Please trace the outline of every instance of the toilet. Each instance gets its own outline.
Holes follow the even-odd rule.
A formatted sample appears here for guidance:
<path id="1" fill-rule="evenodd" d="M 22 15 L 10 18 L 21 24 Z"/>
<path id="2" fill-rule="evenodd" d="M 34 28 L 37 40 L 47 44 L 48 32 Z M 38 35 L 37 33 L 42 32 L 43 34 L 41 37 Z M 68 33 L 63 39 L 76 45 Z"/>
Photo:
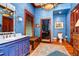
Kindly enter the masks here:
<path id="1" fill-rule="evenodd" d="M 62 43 L 63 36 L 61 35 L 63 35 L 62 32 L 60 32 L 58 33 L 59 43 Z"/>

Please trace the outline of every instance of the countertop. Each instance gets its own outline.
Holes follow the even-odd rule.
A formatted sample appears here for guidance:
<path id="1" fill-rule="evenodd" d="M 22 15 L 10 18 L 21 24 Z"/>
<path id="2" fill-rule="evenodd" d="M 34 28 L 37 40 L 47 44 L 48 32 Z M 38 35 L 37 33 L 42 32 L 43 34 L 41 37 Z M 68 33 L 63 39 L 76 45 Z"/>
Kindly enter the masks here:
<path id="1" fill-rule="evenodd" d="M 21 36 L 11 37 L 3 39 L 0 39 L 0 44 L 6 43 L 9 42 L 20 39 L 28 36 L 23 35 Z"/>

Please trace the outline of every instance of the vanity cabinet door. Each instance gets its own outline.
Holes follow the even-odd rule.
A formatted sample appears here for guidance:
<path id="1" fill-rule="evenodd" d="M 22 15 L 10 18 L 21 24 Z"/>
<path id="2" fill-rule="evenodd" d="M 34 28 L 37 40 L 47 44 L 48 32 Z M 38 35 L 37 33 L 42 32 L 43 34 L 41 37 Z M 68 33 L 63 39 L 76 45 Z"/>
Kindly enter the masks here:
<path id="1" fill-rule="evenodd" d="M 15 49 L 15 55 L 18 56 L 19 56 L 19 44 L 18 43 L 20 42 L 16 42 L 15 46 L 16 44 Z"/>
<path id="2" fill-rule="evenodd" d="M 26 42 L 26 53 L 29 53 L 30 51 L 30 42 L 29 38 Z"/>
<path id="3" fill-rule="evenodd" d="M 1 45 L 0 46 L 0 56 L 9 56 L 9 45 L 5 44 Z"/>
<path id="4" fill-rule="evenodd" d="M 23 44 L 23 55 L 27 54 L 26 53 L 25 49 L 26 51 L 26 45 L 24 40 L 22 44 Z"/>
<path id="5" fill-rule="evenodd" d="M 19 44 L 19 49 L 18 47 L 19 50 L 18 52 L 20 57 L 21 56 L 23 55 L 23 51 L 22 42 L 21 40 L 18 44 Z"/>
<path id="6" fill-rule="evenodd" d="M 30 45 L 29 38 L 24 38 L 23 45 L 23 54 L 26 55 L 29 53 L 29 49 Z"/>
<path id="7" fill-rule="evenodd" d="M 5 56 L 5 51 L 3 47 L 1 47 L 0 50 L 0 56 Z"/>
<path id="8" fill-rule="evenodd" d="M 11 42 L 7 45 L 6 46 L 5 48 L 7 49 L 8 56 L 18 56 L 18 43 L 16 42 Z"/>
<path id="9" fill-rule="evenodd" d="M 26 55 L 27 53 L 27 44 L 26 46 L 27 41 L 23 41 L 23 55 Z"/>
<path id="10" fill-rule="evenodd" d="M 15 49 L 16 49 L 14 44 L 7 46 L 8 50 L 8 55 L 11 56 L 15 56 Z"/>

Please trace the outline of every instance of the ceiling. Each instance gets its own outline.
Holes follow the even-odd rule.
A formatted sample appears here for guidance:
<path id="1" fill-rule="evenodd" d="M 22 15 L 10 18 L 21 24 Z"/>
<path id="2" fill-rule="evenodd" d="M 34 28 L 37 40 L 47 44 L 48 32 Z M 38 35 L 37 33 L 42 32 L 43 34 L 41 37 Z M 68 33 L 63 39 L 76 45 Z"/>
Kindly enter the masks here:
<path id="1" fill-rule="evenodd" d="M 32 3 L 32 5 L 36 8 L 41 8 L 41 7 L 40 3 Z"/>
<path id="2" fill-rule="evenodd" d="M 70 9 L 63 9 L 61 10 L 56 10 L 52 13 L 55 14 L 67 14 L 68 13 Z M 48 3 L 32 3 L 32 5 L 36 8 L 42 8 L 42 4 L 50 4 Z M 52 4 L 57 4 L 58 5 L 60 3 L 49 3 Z"/>
<path id="3" fill-rule="evenodd" d="M 32 5 L 36 8 L 40 8 L 45 5 L 48 4 L 53 4 L 51 5 L 57 4 L 59 3 L 32 3 Z"/>

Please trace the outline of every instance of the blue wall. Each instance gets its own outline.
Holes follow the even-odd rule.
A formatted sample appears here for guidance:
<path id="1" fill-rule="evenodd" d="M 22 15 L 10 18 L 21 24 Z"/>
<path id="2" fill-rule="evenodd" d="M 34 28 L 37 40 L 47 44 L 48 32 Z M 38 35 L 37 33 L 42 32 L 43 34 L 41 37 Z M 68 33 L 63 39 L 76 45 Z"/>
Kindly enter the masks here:
<path id="1" fill-rule="evenodd" d="M 41 25 L 40 24 L 41 19 L 47 19 L 45 18 L 51 19 L 51 22 L 53 22 L 53 17 L 52 19 L 53 11 L 54 10 L 51 10 L 47 11 L 42 8 L 36 8 L 35 11 L 35 21 L 34 19 L 35 22 L 33 23 Z M 35 28 L 35 36 L 41 37 L 40 36 L 40 26 L 39 28 Z M 52 24 L 51 27 L 53 27 Z M 50 28 L 51 30 L 53 29 L 51 28 Z"/>
<path id="2" fill-rule="evenodd" d="M 24 19 L 24 12 L 23 11 L 24 11 L 24 9 L 26 9 L 29 11 L 34 15 L 35 19 L 34 19 L 34 24 L 39 24 L 40 25 L 40 21 L 41 19 L 48 18 L 51 19 L 51 26 L 50 26 L 50 29 L 51 29 L 51 39 L 53 39 L 53 37 L 57 36 L 57 34 L 58 32 L 63 32 L 63 36 L 67 35 L 68 36 L 68 41 L 70 41 L 70 27 L 69 26 L 70 26 L 70 12 L 71 12 L 71 10 L 73 10 L 73 9 L 77 4 L 74 3 L 74 4 L 69 4 L 68 2 L 67 4 L 61 4 L 54 8 L 54 9 L 47 11 L 42 8 L 34 8 L 31 4 L 27 3 L 27 4 L 18 4 L 16 3 L 16 4 L 12 4 L 15 5 L 16 8 L 16 16 L 21 16 Z M 15 30 L 16 30 L 16 32 L 24 33 L 24 20 L 22 22 L 18 22 L 16 21 Z M 64 22 L 64 29 L 61 30 L 55 30 L 55 28 L 54 28 L 55 25 L 54 25 L 55 21 L 63 21 Z M 70 9 L 70 11 L 65 14 L 62 15 L 55 15 L 53 14 L 53 11 L 57 11 L 58 10 Z M 38 28 L 35 27 L 34 31 L 35 30 L 35 36 L 37 36 L 40 37 L 40 27 Z M 57 18 L 59 18 L 59 20 Z M 18 7 L 20 7 L 18 8 Z M 66 22 L 68 22 L 66 23 Z M 67 24 L 67 23 L 69 23 Z"/>
<path id="3" fill-rule="evenodd" d="M 66 5 L 66 3 L 60 4 L 56 7 L 55 8 L 48 11 L 43 9 L 44 8 L 35 8 L 29 3 L 11 3 L 15 6 L 16 10 L 16 13 L 15 18 L 18 16 L 21 16 L 23 20 L 22 22 L 19 22 L 15 19 L 15 32 L 18 32 L 23 34 L 24 32 L 24 9 L 26 9 L 31 13 L 34 15 L 35 19 L 34 20 L 34 24 L 39 24 L 40 26 L 40 20 L 46 18 L 52 19 L 51 20 L 51 27 L 50 25 L 51 33 L 51 38 L 52 40 L 54 36 L 57 36 L 57 32 L 55 31 L 62 32 L 64 33 L 64 37 L 66 34 L 68 37 L 68 41 L 70 41 L 70 14 L 71 12 L 77 4 L 74 3 L 72 4 L 67 3 Z M 65 26 L 63 30 L 56 30 L 54 29 L 54 25 L 56 18 L 59 18 L 58 22 L 59 21 L 63 21 L 65 25 L 63 26 Z M 67 14 L 59 15 L 55 15 L 54 16 L 53 11 L 61 10 L 65 10 L 63 9 L 70 9 L 69 13 L 68 11 Z M 38 28 L 35 27 L 35 36 L 41 37 L 40 36 L 40 27 Z M 0 21 L 1 21 L 2 17 L 1 19 L 2 15 L 0 15 Z M 68 24 L 66 24 L 67 21 Z M 67 30 L 67 34 L 66 32 Z M 0 23 L 1 23 L 1 22 L 0 22 Z"/>
<path id="4" fill-rule="evenodd" d="M 61 3 L 63 4 L 59 4 L 56 8 L 55 6 L 54 11 L 57 10 L 68 9 L 72 8 L 71 7 L 71 3 Z"/>
<path id="5" fill-rule="evenodd" d="M 57 32 L 53 32 L 56 31 L 53 26 L 54 26 L 55 17 L 60 17 L 61 20 L 59 21 L 63 21 L 65 23 L 64 19 L 65 20 L 66 19 L 66 15 L 60 15 L 62 16 L 58 15 L 60 16 L 55 16 L 53 15 L 53 11 L 58 10 L 65 9 L 69 9 L 71 5 L 72 4 L 61 4 L 59 5 L 53 9 L 48 11 L 47 11 L 42 8 L 36 8 L 35 11 L 35 24 L 40 24 L 40 20 L 43 18 L 50 18 L 51 20 L 51 28 L 50 26 L 51 30 L 51 38 L 52 40 L 55 35 L 56 37 Z M 40 38 L 40 28 L 35 28 L 35 36 L 39 36 Z M 58 30 L 59 33 L 59 31 L 64 32 L 64 37 L 65 35 L 65 28 L 67 27 L 64 27 L 64 30 Z M 67 6 L 68 6 L 68 7 L 67 8 Z M 54 17 L 53 18 L 53 16 L 54 16 Z M 65 26 L 65 25 L 64 24 L 64 26 Z M 53 35 L 54 35 L 54 36 L 53 37 Z"/>
<path id="6" fill-rule="evenodd" d="M 15 32 L 20 33 L 22 33 L 23 35 L 24 31 L 24 9 L 26 9 L 31 13 L 34 15 L 34 9 L 32 5 L 28 3 L 27 4 L 23 3 L 13 3 L 14 7 L 15 5 L 16 11 L 16 16 L 15 14 L 16 18 L 18 16 L 22 17 L 23 21 L 21 22 L 20 22 L 16 20 L 15 21 Z"/>
<path id="7" fill-rule="evenodd" d="M 63 36 L 66 36 L 64 35 L 68 36 L 68 41 L 70 41 L 70 13 L 72 9 L 77 5 L 75 4 L 71 4 L 69 3 L 65 4 L 67 3 L 63 4 L 65 3 L 58 5 L 58 6 L 51 10 L 47 11 L 42 8 L 35 8 L 35 24 L 39 24 L 40 25 L 40 20 L 43 18 L 50 18 L 51 20 L 51 24 L 52 22 L 51 27 L 51 39 L 53 39 L 53 37 L 56 37 L 58 32 L 63 32 Z M 64 23 L 64 28 L 61 30 L 56 30 L 54 27 L 55 20 L 56 21 L 63 21 Z M 65 9 L 70 9 L 70 11 L 65 14 L 59 15 L 55 15 L 54 16 L 53 11 L 61 10 L 64 10 L 65 13 Z M 39 36 L 40 38 L 40 27 L 39 28 L 35 28 L 35 36 Z M 57 20 L 57 18 L 58 18 L 58 19 Z M 67 22 L 67 23 L 66 24 L 66 22 Z"/>
<path id="8" fill-rule="evenodd" d="M 74 3 L 72 4 L 71 5 L 71 11 L 76 7 L 78 3 Z"/>
<path id="9" fill-rule="evenodd" d="M 67 25 L 66 23 L 67 27 L 67 32 L 66 30 L 68 39 L 69 43 L 70 41 L 70 17 L 71 11 L 69 11 L 67 15 Z"/>
<path id="10" fill-rule="evenodd" d="M 64 14 L 59 15 L 61 14 L 58 15 L 57 13 L 55 16 L 54 14 L 53 21 L 53 32 L 54 32 L 53 36 L 56 37 L 57 37 L 58 32 L 62 32 L 63 33 L 63 37 L 65 37 L 67 31 L 66 30 L 66 22 L 67 18 L 65 17 L 68 15 Z M 58 21 L 63 22 L 63 29 L 56 29 L 55 26 L 55 22 Z"/>

